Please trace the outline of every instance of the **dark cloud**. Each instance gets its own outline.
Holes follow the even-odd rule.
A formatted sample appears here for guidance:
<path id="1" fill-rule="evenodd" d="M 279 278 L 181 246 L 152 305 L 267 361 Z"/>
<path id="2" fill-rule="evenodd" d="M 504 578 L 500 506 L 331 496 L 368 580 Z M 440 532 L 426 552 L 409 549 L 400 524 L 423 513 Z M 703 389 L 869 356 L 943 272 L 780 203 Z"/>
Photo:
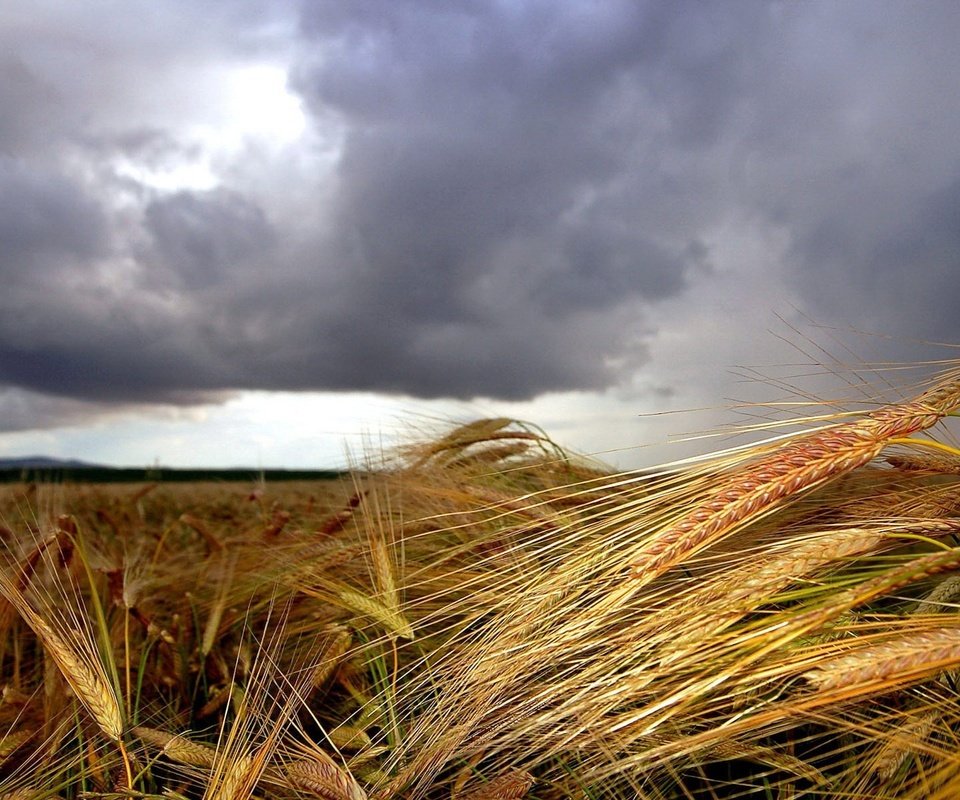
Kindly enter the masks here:
<path id="1" fill-rule="evenodd" d="M 606 365 L 629 352 L 638 356 L 637 325 L 622 325 L 625 316 L 642 319 L 645 304 L 681 293 L 700 262 L 691 255 L 703 248 L 691 228 L 643 217 L 643 207 L 617 201 L 625 182 L 651 200 L 670 179 L 669 171 L 648 148 L 664 118 L 684 127 L 697 103 L 689 97 L 677 119 L 657 101 L 669 68 L 658 60 L 678 44 L 688 68 L 679 81 L 695 86 L 699 73 L 726 73 L 733 41 L 695 54 L 685 45 L 683 15 L 668 19 L 632 3 L 585 10 L 572 5 L 530 4 L 524 6 L 363 3 L 346 10 L 338 3 L 317 3 L 305 7 L 304 28 L 308 41 L 294 83 L 317 114 L 335 114 L 345 132 L 337 176 L 342 190 L 334 202 L 338 248 L 356 271 L 346 283 L 352 306 L 367 308 L 381 323 L 383 375 L 400 369 L 406 380 L 395 388 L 418 394 L 528 396 L 551 389 L 598 388 L 618 382 L 618 374 Z M 707 140 L 713 135 L 704 124 L 697 134 Z M 723 113 L 714 102 L 710 125 Z"/>
<path id="2" fill-rule="evenodd" d="M 31 167 L 15 159 L 0 156 L 0 243 L 0 273 L 15 284 L 35 278 L 34 272 L 54 268 L 66 261 L 75 264 L 94 257 L 103 252 L 106 242 L 107 222 L 96 201 L 86 195 L 82 187 L 58 174 Z"/>
<path id="3" fill-rule="evenodd" d="M 786 43 L 793 47 L 814 36 L 817 23 L 831 32 L 819 42 L 821 61 L 783 60 L 754 103 L 762 102 L 752 114 L 754 124 L 743 144 L 761 154 L 762 178 L 745 183 L 749 199 L 773 225 L 790 234 L 790 244 L 785 265 L 786 280 L 821 318 L 904 338 L 960 342 L 960 320 L 952 310 L 960 296 L 956 278 L 960 262 L 960 105 L 949 101 L 951 78 L 960 68 L 960 53 L 952 44 L 960 27 L 960 6 L 937 2 L 915 9 L 884 2 L 880 14 L 853 13 L 858 4 L 821 8 L 814 17 L 792 27 Z M 776 87 L 787 89 L 779 102 L 770 96 Z M 768 106 L 779 113 L 760 114 Z M 893 345 L 887 357 L 896 357 Z"/>
<path id="4" fill-rule="evenodd" d="M 365 0 L 311 3 L 170 3 L 146 30 L 132 13 L 105 27 L 95 11 L 23 12 L 0 33 L 0 100 L 6 110 L 0 126 L 0 385 L 105 403 L 192 402 L 234 389 L 361 389 L 433 397 L 529 398 L 551 390 L 611 388 L 635 380 L 657 335 L 649 312 L 668 303 L 675 309 L 705 275 L 721 282 L 738 236 L 781 241 L 768 263 L 747 265 L 820 320 L 943 339 L 960 339 L 953 299 L 960 258 L 960 105 L 950 102 L 959 65 L 960 10 L 948 1 L 909 9 L 895 2 L 520 3 Z M 231 124 L 221 93 L 224 70 L 251 62 L 284 67 L 308 115 L 309 135 L 281 149 L 250 141 L 228 147 L 209 131 Z M 158 186 L 147 176 L 204 162 L 220 183 L 212 188 Z M 728 262 L 717 266 L 714 248 L 723 239 Z M 696 308 L 672 324 L 697 326 Z"/>
<path id="5" fill-rule="evenodd" d="M 892 216 L 874 230 L 864 231 L 823 220 L 810 228 L 805 238 L 799 239 L 795 257 L 807 277 L 802 290 L 817 306 L 835 318 L 853 319 L 859 324 L 904 340 L 889 347 L 888 358 L 907 358 L 913 340 L 952 343 L 960 342 L 960 322 L 956 317 L 960 299 L 960 178 L 925 195 L 911 197 L 915 207 L 902 206 L 900 218 Z"/>
<path id="6" fill-rule="evenodd" d="M 101 421 L 105 413 L 121 416 L 129 416 L 147 411 L 162 418 L 178 411 L 168 404 L 130 404 L 113 402 L 107 407 L 95 400 L 83 400 L 40 393 L 9 387 L 0 389 L 0 432 L 7 433 L 66 426 L 82 426 Z M 177 398 L 177 404 L 185 406 L 225 402 L 230 396 L 225 393 L 213 393 L 191 392 Z"/>
<path id="7" fill-rule="evenodd" d="M 0 57 L 0 107 L 11 111 L 16 109 L 16 113 L 6 113 L 0 116 L 0 154 L 10 155 L 31 151 L 39 143 L 38 132 L 44 131 L 48 137 L 57 133 L 62 121 L 63 100 L 55 86 L 39 77 L 18 57 Z"/>
<path id="8" fill-rule="evenodd" d="M 154 245 L 152 254 L 157 264 L 174 272 L 181 278 L 186 289 L 195 290 L 230 282 L 232 272 L 244 263 L 259 262 L 266 256 L 265 268 L 269 271 L 269 257 L 274 244 L 275 234 L 261 209 L 238 194 L 223 190 L 203 194 L 183 191 L 155 199 L 145 209 L 145 228 L 151 235 Z"/>
<path id="9" fill-rule="evenodd" d="M 0 389 L 0 432 L 10 432 L 87 422 L 95 418 L 103 410 L 96 405 L 71 399 L 51 397 L 12 388 Z"/>

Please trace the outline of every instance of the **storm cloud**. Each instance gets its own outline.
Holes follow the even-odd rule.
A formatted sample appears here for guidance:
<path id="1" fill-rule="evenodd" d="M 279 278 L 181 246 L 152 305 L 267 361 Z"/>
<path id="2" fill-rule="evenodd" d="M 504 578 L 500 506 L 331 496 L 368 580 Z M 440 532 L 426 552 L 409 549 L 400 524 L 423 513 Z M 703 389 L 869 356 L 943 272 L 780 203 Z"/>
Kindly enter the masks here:
<path id="1" fill-rule="evenodd" d="M 0 429 L 30 426 L 24 396 L 37 396 L 37 427 L 92 408 L 137 403 L 206 403 L 243 389 L 372 391 L 423 397 L 526 399 L 552 391 L 616 389 L 644 374 L 664 325 L 661 307 L 685 309 L 670 324 L 689 330 L 703 324 L 694 288 L 741 270 L 744 306 L 771 300 L 749 294 L 750 276 L 823 322 L 918 338 L 959 341 L 960 209 L 960 112 L 953 85 L 960 70 L 960 7 L 950 1 L 910 6 L 895 2 L 461 2 L 375 0 L 196 5 L 172 1 L 163 4 L 131 3 L 120 14 L 104 5 L 22 4 L 0 27 L 0 280 Z M 256 107 L 244 128 L 226 82 L 249 67 L 279 70 L 302 110 L 304 131 L 280 144 L 258 129 Z M 737 261 L 740 241 L 778 241 L 765 258 Z M 704 330 L 699 353 L 709 358 L 711 333 Z M 643 381 L 663 385 L 670 376 L 649 375 Z"/>

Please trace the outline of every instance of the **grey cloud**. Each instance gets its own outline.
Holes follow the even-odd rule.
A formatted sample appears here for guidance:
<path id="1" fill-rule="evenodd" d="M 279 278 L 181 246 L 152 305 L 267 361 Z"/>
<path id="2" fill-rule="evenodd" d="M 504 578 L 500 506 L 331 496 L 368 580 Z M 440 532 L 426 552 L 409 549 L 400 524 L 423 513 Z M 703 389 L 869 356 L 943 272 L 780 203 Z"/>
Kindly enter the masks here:
<path id="1" fill-rule="evenodd" d="M 614 311 L 630 305 L 635 316 L 642 316 L 644 304 L 682 293 L 696 265 L 689 231 L 672 231 L 614 200 L 624 180 L 653 196 L 669 172 L 643 151 L 659 134 L 658 73 L 647 67 L 670 49 L 660 37 L 682 45 L 683 19 L 642 12 L 637 4 L 612 5 L 586 13 L 572 5 L 530 5 L 514 8 L 493 4 L 436 7 L 430 4 L 364 3 L 347 12 L 337 3 L 306 6 L 305 27 L 310 43 L 294 82 L 318 115 L 336 111 L 346 131 L 335 211 L 341 251 L 348 253 L 354 272 L 346 289 L 407 347 L 383 362 L 400 358 L 408 377 L 407 392 L 434 394 L 433 376 L 415 377 L 435 364 L 449 394 L 482 393 L 481 382 L 467 377 L 473 368 L 464 357 L 466 344 L 450 331 L 461 319 L 505 370 L 528 375 L 502 391 L 493 364 L 486 381 L 491 391 L 520 397 L 558 388 L 597 388 L 617 378 L 597 368 L 632 340 L 608 324 L 605 337 L 585 337 L 580 347 L 565 350 L 551 326 L 555 317 L 583 326 L 580 312 L 615 317 Z M 499 347 L 503 322 L 494 309 L 505 299 L 531 327 L 511 346 Z M 717 72 L 714 54 L 681 53 L 689 57 L 688 82 L 695 83 L 699 71 Z M 422 341 L 447 342 L 451 350 L 424 360 Z M 461 365 L 455 369 L 441 368 L 445 359 Z"/>
<path id="2" fill-rule="evenodd" d="M 34 392 L 11 386 L 0 386 L 0 432 L 7 433 L 58 427 L 86 425 L 96 421 L 104 415 L 105 409 L 103 404 L 95 400 L 85 400 Z M 206 393 L 194 391 L 177 397 L 178 405 L 194 405 L 224 402 L 229 396 L 225 393 Z M 166 410 L 155 404 L 145 403 L 139 405 L 113 402 L 108 408 L 111 413 L 132 414 L 148 409 L 155 414 L 164 410 L 171 411 L 168 403 Z"/>
<path id="3" fill-rule="evenodd" d="M 679 253 L 671 253 L 654 241 L 628 230 L 624 231 L 598 223 L 585 231 L 578 229 L 566 232 L 562 240 L 562 266 L 544 279 L 541 290 L 547 306 L 556 313 L 571 308 L 603 308 L 618 303 L 626 296 L 636 292 L 652 300 L 669 297 L 681 292 L 695 263 L 691 257 L 699 252 L 698 243 L 692 242 Z"/>
<path id="4" fill-rule="evenodd" d="M 241 264 L 254 262 L 269 272 L 269 267 L 260 260 L 269 254 L 275 239 L 274 231 L 260 208 L 238 194 L 220 190 L 204 193 L 182 191 L 153 200 L 145 209 L 145 226 L 153 241 L 153 256 L 158 262 L 179 275 L 187 289 L 194 290 L 230 281 L 232 271 L 242 272 Z"/>
<path id="5" fill-rule="evenodd" d="M 32 270 L 51 265 L 54 259 L 88 259 L 104 251 L 107 237 L 107 222 L 97 202 L 88 196 L 82 187 L 61 175 L 30 167 L 22 161 L 0 156 L 0 272 L 15 282 L 31 275 Z"/>
<path id="6" fill-rule="evenodd" d="M 905 203 L 900 215 L 892 216 L 883 225 L 866 230 L 839 220 L 818 220 L 797 243 L 795 254 L 803 269 L 805 292 L 823 309 L 840 318 L 846 313 L 869 321 L 877 330 L 913 339 L 948 342 L 960 342 L 960 321 L 957 316 L 960 291 L 960 176 L 923 195 L 910 197 L 912 208 Z"/>
<path id="7" fill-rule="evenodd" d="M 84 422 L 94 418 L 103 411 L 94 404 L 65 398 L 56 398 L 25 391 L 14 387 L 0 387 L 0 432 L 7 432 L 59 426 Z"/>
<path id="8" fill-rule="evenodd" d="M 523 10 L 482 3 L 463 11 L 448 5 L 368 3 L 346 9 L 338 4 L 303 5 L 303 38 L 294 83 L 320 120 L 336 115 L 345 133 L 330 223 L 316 226 L 332 233 L 293 249 L 285 243 L 283 221 L 271 219 L 255 198 L 231 190 L 140 197 L 145 203 L 139 235 L 128 218 L 105 271 L 88 252 L 84 287 L 54 288 L 34 306 L 38 314 L 58 317 L 57 331 L 12 334 L 0 353 L 0 374 L 7 381 L 66 395 L 124 400 L 221 387 L 377 389 L 420 395 L 529 397 L 552 389 L 599 388 L 619 381 L 612 362 L 643 358 L 643 304 L 681 293 L 698 261 L 689 255 L 694 236 L 647 221 L 614 199 L 624 172 L 638 167 L 639 182 L 653 188 L 667 180 L 654 159 L 634 151 L 656 134 L 658 76 L 645 83 L 642 70 L 664 58 L 685 28 L 683 21 L 626 3 L 584 13 L 572 6 L 532 5 Z M 101 158 L 115 152 L 150 166 L 190 146 L 148 113 L 119 128 L 113 109 L 101 117 L 114 125 L 85 126 L 72 144 Z M 146 62 L 164 58 L 160 38 L 146 39 Z M 105 98 L 125 98 L 125 82 L 111 79 Z M 695 80 L 700 57 L 694 52 L 686 81 Z"/>
<path id="9" fill-rule="evenodd" d="M 953 44 L 960 27 L 960 8 L 951 3 L 932 3 L 913 10 L 896 3 L 880 3 L 876 14 L 866 15 L 858 4 L 824 5 L 779 33 L 781 43 L 793 49 L 817 37 L 819 59 L 772 61 L 770 78 L 751 99 L 750 122 L 739 145 L 741 203 L 750 203 L 769 224 L 790 235 L 784 277 L 818 318 L 908 339 L 960 340 L 960 320 L 952 310 L 958 294 L 960 142 L 960 105 L 948 101 L 960 63 L 960 55 Z M 888 358 L 910 348 L 891 345 Z"/>
<path id="10" fill-rule="evenodd" d="M 7 110 L 0 118 L 0 154 L 8 155 L 33 151 L 38 146 L 43 146 L 43 139 L 56 136 L 61 129 L 63 101 L 55 86 L 35 73 L 19 58 L 8 56 L 0 59 L 0 107 Z"/>

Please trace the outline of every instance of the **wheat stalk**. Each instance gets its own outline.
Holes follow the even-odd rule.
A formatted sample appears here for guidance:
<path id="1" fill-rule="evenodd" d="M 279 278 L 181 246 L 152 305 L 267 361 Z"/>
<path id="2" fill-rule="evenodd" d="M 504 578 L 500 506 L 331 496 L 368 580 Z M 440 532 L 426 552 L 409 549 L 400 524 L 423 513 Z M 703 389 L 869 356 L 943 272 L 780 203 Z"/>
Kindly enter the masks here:
<path id="1" fill-rule="evenodd" d="M 646 582 L 745 523 L 768 512 L 785 499 L 810 490 L 870 462 L 880 453 L 891 439 L 901 438 L 927 429 L 960 405 L 960 380 L 953 377 L 907 403 L 884 407 L 856 422 L 839 425 L 801 436 L 777 448 L 771 453 L 722 482 L 708 497 L 658 533 L 641 551 L 632 564 L 634 577 Z"/>

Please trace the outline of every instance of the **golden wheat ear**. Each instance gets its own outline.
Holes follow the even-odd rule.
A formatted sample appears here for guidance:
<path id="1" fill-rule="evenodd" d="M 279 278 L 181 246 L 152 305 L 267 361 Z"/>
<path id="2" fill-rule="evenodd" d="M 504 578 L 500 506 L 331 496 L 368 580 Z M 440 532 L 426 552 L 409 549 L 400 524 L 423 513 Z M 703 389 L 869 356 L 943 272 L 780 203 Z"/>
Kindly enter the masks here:
<path id="1" fill-rule="evenodd" d="M 216 757 L 216 748 L 193 741 L 181 735 L 143 726 L 136 726 L 132 730 L 133 735 L 150 745 L 159 749 L 164 755 L 181 764 L 200 767 L 212 767 Z"/>
<path id="2" fill-rule="evenodd" d="M 99 595 L 100 589 L 76 520 L 68 515 L 58 515 L 53 532 L 44 540 L 37 543 L 29 557 L 20 558 L 8 548 L 0 575 L 0 592 L 32 631 L 43 647 L 46 655 L 104 735 L 114 742 L 122 759 L 128 788 L 132 788 L 132 767 L 124 740 L 126 716 L 121 694 L 110 624 Z M 86 576 L 86 586 L 81 585 L 76 573 Z"/>
<path id="3" fill-rule="evenodd" d="M 273 766 L 266 774 L 266 778 L 271 782 L 300 793 L 307 793 L 323 800 L 367 800 L 366 794 L 349 771 L 334 761 L 332 757 L 317 748 L 312 748 L 309 757 L 301 758 Z"/>
<path id="4" fill-rule="evenodd" d="M 797 437 L 774 449 L 770 454 L 740 468 L 724 480 L 700 502 L 655 534 L 634 559 L 632 567 L 636 579 L 647 582 L 746 523 L 765 514 L 786 500 L 810 491 L 871 462 L 891 442 L 928 429 L 960 406 L 960 379 L 951 374 L 947 379 L 910 402 L 884 407 L 855 422 L 838 425 Z"/>
<path id="5" fill-rule="evenodd" d="M 124 728 L 124 717 L 119 699 L 109 679 L 92 633 L 82 619 L 78 625 L 68 627 L 65 613 L 78 613 L 72 610 L 58 614 L 52 612 L 52 604 L 57 603 L 57 598 L 50 598 L 49 616 L 53 623 L 48 622 L 27 596 L 27 589 L 37 564 L 13 561 L 0 571 L 0 592 L 34 633 L 70 687 L 106 736 L 119 743 L 122 739 Z M 68 601 L 80 596 L 78 590 L 69 593 Z"/>
<path id="6" fill-rule="evenodd" d="M 37 636 L 72 690 L 97 723 L 104 734 L 116 742 L 121 742 L 124 731 L 124 720 L 119 701 L 98 662 L 89 658 L 80 648 L 70 644 L 58 634 L 33 610 L 25 606 L 21 610 L 21 615 Z"/>
<path id="7" fill-rule="evenodd" d="M 521 800 L 529 791 L 535 782 L 533 776 L 523 770 L 511 769 L 486 782 L 471 788 L 466 791 L 455 795 L 455 800 Z"/>

